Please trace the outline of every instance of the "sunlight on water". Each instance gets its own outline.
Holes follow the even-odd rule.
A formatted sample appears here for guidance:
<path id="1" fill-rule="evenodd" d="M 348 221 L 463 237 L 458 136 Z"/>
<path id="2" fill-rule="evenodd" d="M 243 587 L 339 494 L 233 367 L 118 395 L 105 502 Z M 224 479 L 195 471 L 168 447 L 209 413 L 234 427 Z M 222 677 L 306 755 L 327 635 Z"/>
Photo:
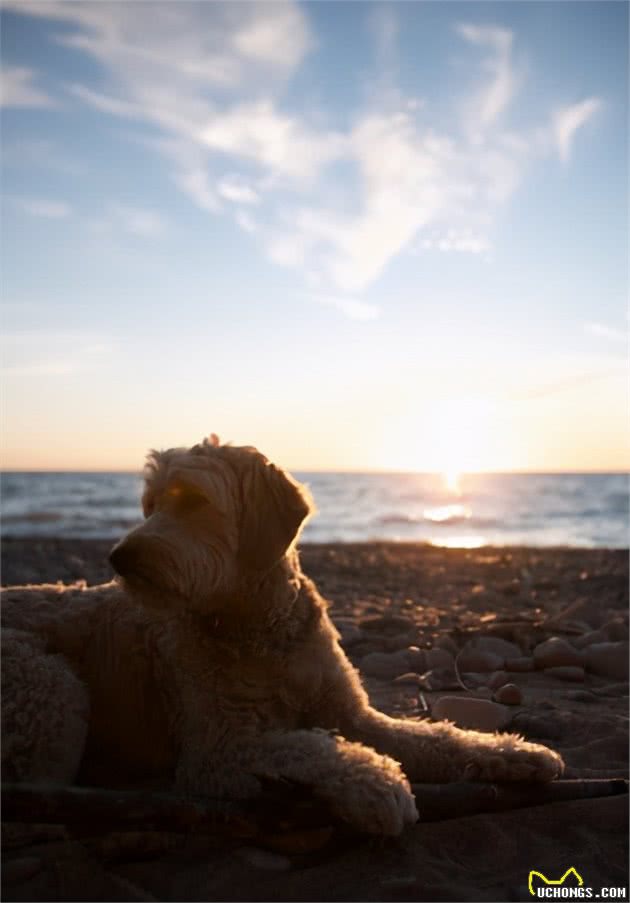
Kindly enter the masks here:
<path id="1" fill-rule="evenodd" d="M 474 535 L 462 535 L 460 536 L 452 536 L 442 539 L 432 539 L 429 541 L 431 545 L 440 547 L 458 549 L 471 549 L 480 548 L 488 543 L 483 537 Z"/>
<path id="2" fill-rule="evenodd" d="M 430 521 L 437 523 L 450 523 L 468 519 L 472 516 L 471 509 L 461 504 L 450 504 L 424 509 L 423 513 L 424 519 Z"/>
<path id="3" fill-rule="evenodd" d="M 448 470 L 442 474 L 442 477 L 446 491 L 458 496 L 462 494 L 460 483 L 462 474 L 458 471 L 454 470 Z"/>

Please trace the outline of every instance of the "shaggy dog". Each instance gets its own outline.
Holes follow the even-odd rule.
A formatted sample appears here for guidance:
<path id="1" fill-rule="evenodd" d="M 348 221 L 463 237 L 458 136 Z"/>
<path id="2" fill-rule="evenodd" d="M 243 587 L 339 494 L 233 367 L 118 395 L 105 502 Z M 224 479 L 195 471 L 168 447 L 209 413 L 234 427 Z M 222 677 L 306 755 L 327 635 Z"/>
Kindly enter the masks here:
<path id="1" fill-rule="evenodd" d="M 359 678 L 339 645 L 339 636 L 313 583 L 301 571 L 294 541 L 312 508 L 307 491 L 253 448 L 221 446 L 215 435 L 190 449 L 177 448 L 149 455 L 142 504 L 146 520 L 114 547 L 110 560 L 119 577 L 109 584 L 94 587 L 51 585 L 12 588 L 4 592 L 3 679 L 4 690 L 2 754 L 5 780 L 75 782 L 116 786 L 170 786 L 184 793 L 229 798 L 250 798 L 260 791 L 262 777 L 283 778 L 310 786 L 341 819 L 366 832 L 395 835 L 418 818 L 409 781 L 440 782 L 462 779 L 485 781 L 549 781 L 562 774 L 563 762 L 557 753 L 513 735 L 463 731 L 446 722 L 396 720 L 372 709 Z"/>

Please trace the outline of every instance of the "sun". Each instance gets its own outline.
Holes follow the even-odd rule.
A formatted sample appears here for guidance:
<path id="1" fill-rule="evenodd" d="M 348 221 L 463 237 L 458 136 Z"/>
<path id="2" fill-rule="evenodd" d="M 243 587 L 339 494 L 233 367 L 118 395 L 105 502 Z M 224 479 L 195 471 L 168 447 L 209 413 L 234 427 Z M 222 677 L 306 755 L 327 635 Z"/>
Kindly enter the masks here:
<path id="1" fill-rule="evenodd" d="M 401 412 L 395 419 L 389 421 L 391 428 L 387 434 L 387 441 L 382 444 L 383 457 L 391 467 L 422 472 L 430 472 L 442 474 L 445 491 L 454 495 L 461 495 L 461 474 L 483 471 L 496 456 L 497 437 L 496 406 L 491 400 L 475 397 L 449 397 L 425 400 L 412 410 Z"/>

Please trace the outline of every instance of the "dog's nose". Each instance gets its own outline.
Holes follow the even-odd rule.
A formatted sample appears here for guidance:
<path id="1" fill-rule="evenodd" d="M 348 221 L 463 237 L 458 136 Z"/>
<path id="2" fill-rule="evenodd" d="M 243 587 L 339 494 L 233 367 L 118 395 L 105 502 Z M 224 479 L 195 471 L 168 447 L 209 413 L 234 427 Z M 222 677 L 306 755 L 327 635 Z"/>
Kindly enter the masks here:
<path id="1" fill-rule="evenodd" d="M 137 561 L 137 556 L 133 546 L 129 543 L 120 543 L 114 547 L 109 556 L 109 560 L 113 568 L 119 575 L 124 576 L 132 572 Z"/>

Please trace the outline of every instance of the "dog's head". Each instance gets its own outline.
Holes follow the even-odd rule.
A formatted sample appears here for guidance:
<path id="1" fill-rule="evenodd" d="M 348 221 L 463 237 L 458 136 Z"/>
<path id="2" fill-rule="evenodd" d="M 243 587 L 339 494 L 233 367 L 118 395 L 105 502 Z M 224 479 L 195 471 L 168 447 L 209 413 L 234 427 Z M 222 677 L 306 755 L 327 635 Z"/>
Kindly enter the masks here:
<path id="1" fill-rule="evenodd" d="M 171 609 L 175 607 L 209 613 L 243 586 L 260 581 L 290 551 L 312 507 L 307 490 L 270 462 L 254 448 L 223 445 L 215 435 L 190 449 L 179 448 L 150 452 L 145 470 L 145 487 L 142 499 L 145 522 L 115 546 L 110 557 L 113 567 L 136 597 L 147 606 Z"/>

